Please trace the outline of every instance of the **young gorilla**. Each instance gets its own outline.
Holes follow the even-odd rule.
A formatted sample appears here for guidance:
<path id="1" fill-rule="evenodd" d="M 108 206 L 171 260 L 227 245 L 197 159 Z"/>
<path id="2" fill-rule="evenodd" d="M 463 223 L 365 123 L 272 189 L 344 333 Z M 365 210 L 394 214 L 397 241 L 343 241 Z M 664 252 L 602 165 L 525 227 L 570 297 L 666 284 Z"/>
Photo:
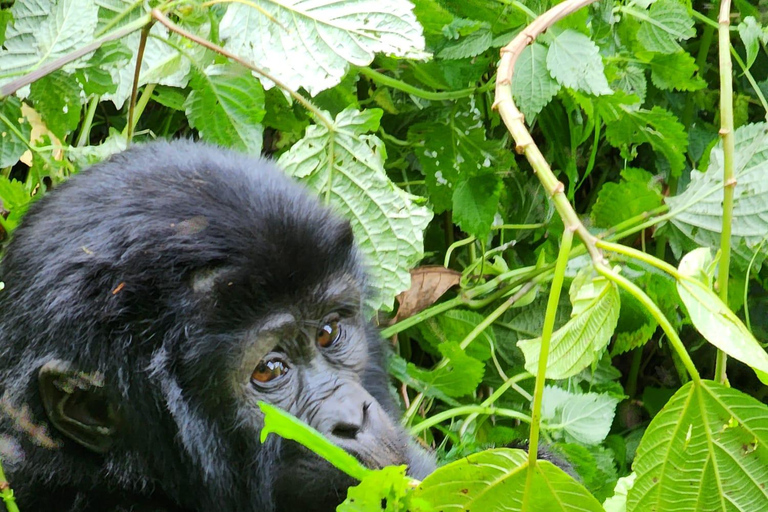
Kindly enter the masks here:
<path id="1" fill-rule="evenodd" d="M 272 436 L 263 444 L 258 441 L 263 418 L 256 404 L 261 399 L 293 413 L 371 467 L 408 463 L 412 475 L 421 479 L 434 468 L 432 460 L 397 426 L 397 412 L 389 397 L 380 337 L 360 314 L 366 286 L 349 226 L 267 162 L 188 141 L 159 142 L 133 148 L 75 176 L 33 205 L 10 243 L 0 269 L 6 289 L 0 293 L 0 454 L 23 512 L 143 510 L 148 511 L 333 511 L 353 481 L 297 444 Z"/>

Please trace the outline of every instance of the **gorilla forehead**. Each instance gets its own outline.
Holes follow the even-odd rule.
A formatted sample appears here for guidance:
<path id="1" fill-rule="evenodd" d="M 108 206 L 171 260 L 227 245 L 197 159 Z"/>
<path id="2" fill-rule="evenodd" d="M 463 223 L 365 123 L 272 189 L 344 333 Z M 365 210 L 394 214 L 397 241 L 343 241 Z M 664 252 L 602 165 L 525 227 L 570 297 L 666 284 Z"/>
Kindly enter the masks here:
<path id="1" fill-rule="evenodd" d="M 39 275 L 33 290 L 25 289 L 24 294 L 40 293 L 42 303 L 54 310 L 72 296 L 90 297 L 96 310 L 109 314 L 140 316 L 148 310 L 157 317 L 157 308 L 178 311 L 178 304 L 168 307 L 167 300 L 184 301 L 178 290 L 191 293 L 196 273 L 211 271 L 215 278 L 211 288 L 218 294 L 217 306 L 239 305 L 257 308 L 260 303 L 290 302 L 312 290 L 330 275 L 352 275 L 360 279 L 350 224 L 340 219 L 268 161 L 189 141 L 158 142 L 133 147 L 71 178 L 56 192 L 33 205 L 17 232 L 3 267 L 11 289 L 13 275 L 29 272 Z M 28 261 L 40 262 L 43 254 L 44 268 L 28 268 Z M 136 297 L 140 295 L 142 311 L 129 311 L 137 305 Z"/>

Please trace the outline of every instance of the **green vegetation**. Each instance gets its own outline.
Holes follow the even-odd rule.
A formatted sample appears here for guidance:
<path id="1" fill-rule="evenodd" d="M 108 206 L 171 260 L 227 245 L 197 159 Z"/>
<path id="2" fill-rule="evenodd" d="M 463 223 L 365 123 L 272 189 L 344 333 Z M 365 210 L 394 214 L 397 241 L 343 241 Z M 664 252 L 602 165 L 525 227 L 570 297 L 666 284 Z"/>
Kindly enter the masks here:
<path id="1" fill-rule="evenodd" d="M 389 366 L 406 413 L 403 423 L 447 464 L 419 483 L 397 466 L 371 471 L 291 418 L 267 405 L 268 430 L 305 444 L 360 480 L 340 512 L 465 510 L 484 511 L 768 511 L 768 270 L 764 266 L 768 223 L 768 0 L 736 0 L 715 5 L 696 0 L 410 0 L 345 0 L 290 7 L 293 2 L 20 0 L 0 3 L 0 223 L 0 241 L 11 238 L 28 205 L 84 167 L 137 142 L 158 137 L 193 137 L 253 154 L 266 154 L 350 220 L 371 272 L 369 308 L 395 346 Z M 572 465 L 577 479 L 536 455 L 541 445 Z M 16 508 L 0 471 L 0 492 L 10 512 Z M 530 442 L 529 452 L 505 447 Z"/>

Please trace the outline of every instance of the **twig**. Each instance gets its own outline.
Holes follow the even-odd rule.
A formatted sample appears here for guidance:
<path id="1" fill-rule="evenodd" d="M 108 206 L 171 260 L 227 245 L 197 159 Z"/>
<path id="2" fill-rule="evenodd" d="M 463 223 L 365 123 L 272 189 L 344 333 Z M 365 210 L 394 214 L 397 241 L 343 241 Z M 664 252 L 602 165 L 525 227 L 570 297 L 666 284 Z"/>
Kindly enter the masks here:
<path id="1" fill-rule="evenodd" d="M 96 50 L 106 43 L 123 37 L 143 27 L 152 20 L 147 14 L 114 32 L 87 45 L 50 62 L 27 74 L 0 87 L 0 100 L 14 93 L 21 88 L 41 78 L 71 62 Z"/>

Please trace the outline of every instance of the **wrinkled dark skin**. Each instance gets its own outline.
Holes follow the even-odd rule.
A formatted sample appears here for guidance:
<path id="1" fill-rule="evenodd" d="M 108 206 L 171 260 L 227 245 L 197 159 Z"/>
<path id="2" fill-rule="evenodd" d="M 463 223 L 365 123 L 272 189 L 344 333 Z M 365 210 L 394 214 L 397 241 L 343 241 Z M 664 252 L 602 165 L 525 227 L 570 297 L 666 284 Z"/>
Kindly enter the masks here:
<path id="1" fill-rule="evenodd" d="M 264 417 L 256 405 L 260 399 L 289 411 L 374 468 L 390 464 L 408 464 L 412 475 L 421 479 L 433 469 L 433 460 L 398 427 L 398 412 L 390 399 L 381 338 L 361 315 L 367 288 L 350 227 L 267 162 L 188 141 L 137 146 L 75 176 L 34 204 L 13 237 L 0 267 L 0 278 L 7 288 L 0 293 L 0 455 L 23 512 L 196 511 L 254 512 L 333 511 L 353 481 L 298 445 L 271 435 L 263 445 L 258 440 Z"/>

